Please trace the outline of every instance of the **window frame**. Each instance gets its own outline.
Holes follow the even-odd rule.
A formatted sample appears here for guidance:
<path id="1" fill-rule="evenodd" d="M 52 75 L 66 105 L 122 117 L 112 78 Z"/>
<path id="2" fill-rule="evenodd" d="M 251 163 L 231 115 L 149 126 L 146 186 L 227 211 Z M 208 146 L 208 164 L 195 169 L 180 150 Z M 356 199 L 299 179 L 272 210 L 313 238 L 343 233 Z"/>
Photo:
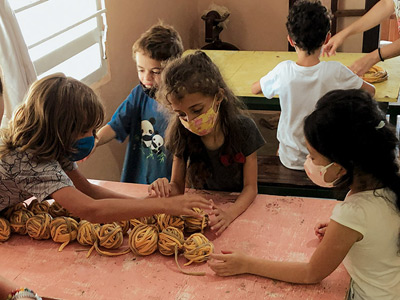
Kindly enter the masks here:
<path id="1" fill-rule="evenodd" d="M 105 7 L 104 0 L 95 0 L 97 11 L 91 14 L 69 26 L 50 35 L 27 46 L 29 50 L 59 36 L 64 33 L 69 31 L 90 20 L 96 19 L 97 23 L 97 27 L 83 35 L 76 38 L 60 47 L 55 49 L 36 60 L 33 61 L 36 71 L 38 77 L 55 67 L 92 46 L 98 44 L 100 51 L 100 67 L 85 77 L 80 79 L 83 82 L 90 85 L 100 80 L 107 72 L 107 60 L 105 50 L 106 29 L 107 27 L 105 17 L 106 10 Z M 42 4 L 53 0 L 38 0 L 34 2 L 21 7 L 14 10 L 15 16 L 19 13 Z"/>

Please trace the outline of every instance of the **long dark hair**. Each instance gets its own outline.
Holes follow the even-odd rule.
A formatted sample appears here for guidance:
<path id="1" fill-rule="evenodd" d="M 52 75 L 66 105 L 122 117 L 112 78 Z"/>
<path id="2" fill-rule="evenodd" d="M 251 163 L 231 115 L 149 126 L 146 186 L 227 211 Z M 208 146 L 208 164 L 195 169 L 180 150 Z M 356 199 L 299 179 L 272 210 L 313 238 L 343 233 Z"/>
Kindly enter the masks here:
<path id="1" fill-rule="evenodd" d="M 400 178 L 398 161 L 396 155 L 396 148 L 399 144 L 393 126 L 387 122 L 385 116 L 378 106 L 375 100 L 365 91 L 353 89 L 351 90 L 334 90 L 323 96 L 317 103 L 315 111 L 305 119 L 304 128 L 305 136 L 310 145 L 320 153 L 331 160 L 341 165 L 347 170 L 347 174 L 340 180 L 339 184 L 349 187 L 352 183 L 355 175 L 370 174 L 376 181 L 377 187 L 382 186 L 389 187 L 397 196 L 396 205 L 400 212 Z"/>
<path id="2" fill-rule="evenodd" d="M 241 136 L 238 119 L 240 115 L 247 115 L 243 102 L 238 99 L 228 87 L 224 81 L 218 68 L 204 52 L 196 51 L 196 52 L 177 59 L 168 64 L 162 75 L 162 83 L 157 94 L 156 99 L 169 109 L 171 105 L 169 99 L 173 98 L 179 100 L 188 94 L 197 93 L 213 97 L 223 90 L 224 99 L 220 104 L 218 118 L 218 123 L 224 136 L 224 143 L 220 150 L 220 155 L 223 154 L 231 155 L 239 151 L 234 146 Z M 169 151 L 178 157 L 183 158 L 187 164 L 187 183 L 193 187 L 200 188 L 204 186 L 205 180 L 210 174 L 208 167 L 209 163 L 204 155 L 206 150 L 200 137 L 187 130 L 181 123 L 178 116 L 173 114 L 166 132 L 166 146 Z"/>

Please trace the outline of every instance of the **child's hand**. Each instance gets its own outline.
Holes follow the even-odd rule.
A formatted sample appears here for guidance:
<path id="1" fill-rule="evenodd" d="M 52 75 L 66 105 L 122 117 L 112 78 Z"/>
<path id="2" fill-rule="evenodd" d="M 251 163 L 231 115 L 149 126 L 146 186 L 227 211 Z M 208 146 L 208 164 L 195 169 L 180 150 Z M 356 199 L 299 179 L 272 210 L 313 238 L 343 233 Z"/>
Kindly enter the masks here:
<path id="1" fill-rule="evenodd" d="M 196 207 L 201 209 L 204 211 L 209 212 L 212 208 L 212 204 L 211 200 L 208 200 L 199 195 L 195 194 L 186 194 L 182 195 L 171 197 L 164 200 L 166 202 L 165 207 L 165 213 L 175 216 L 183 215 L 188 216 L 193 216 L 197 218 L 203 218 L 203 216 L 191 209 Z"/>
<path id="2" fill-rule="evenodd" d="M 240 252 L 222 251 L 221 250 L 222 254 L 211 254 L 210 256 L 211 260 L 207 261 L 209 266 L 218 276 L 228 276 L 240 274 L 247 273 L 247 268 L 246 270 L 247 265 L 246 260 L 247 256 L 243 253 Z"/>
<path id="3" fill-rule="evenodd" d="M 169 197 L 170 194 L 172 190 L 171 184 L 169 182 L 167 178 L 159 178 L 151 184 L 149 185 L 148 192 L 149 195 L 152 195 L 153 191 L 157 197 Z"/>
<path id="4" fill-rule="evenodd" d="M 320 222 L 316 224 L 314 228 L 315 234 L 318 238 L 320 240 L 322 240 L 326 231 L 327 228 L 329 224 L 329 222 L 326 222 L 322 223 Z"/>
<path id="5" fill-rule="evenodd" d="M 214 215 L 214 218 L 210 219 L 210 224 L 211 230 L 216 231 L 215 233 L 217 236 L 221 234 L 229 225 L 233 220 L 232 216 L 227 212 L 218 207 L 212 202 L 212 207 L 213 209 L 210 215 Z"/>

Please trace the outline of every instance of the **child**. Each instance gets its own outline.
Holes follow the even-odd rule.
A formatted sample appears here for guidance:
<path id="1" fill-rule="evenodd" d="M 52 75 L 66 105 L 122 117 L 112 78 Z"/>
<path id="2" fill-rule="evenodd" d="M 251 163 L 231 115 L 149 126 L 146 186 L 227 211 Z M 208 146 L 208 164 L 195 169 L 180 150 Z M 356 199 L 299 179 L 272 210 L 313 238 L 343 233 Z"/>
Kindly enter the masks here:
<path id="1" fill-rule="evenodd" d="M 241 103 L 226 85 L 217 67 L 205 53 L 198 51 L 173 62 L 165 68 L 162 78 L 162 83 L 157 99 L 176 114 L 171 120 L 167 130 L 166 141 L 166 146 L 174 155 L 172 171 L 172 177 L 170 182 L 165 178 L 157 180 L 149 186 L 149 192 L 161 196 L 184 194 L 186 178 L 189 186 L 199 189 L 204 189 L 230 191 L 242 191 L 234 204 L 224 211 L 218 207 L 214 207 L 214 212 L 215 217 L 211 224 L 211 229 L 215 230 L 217 235 L 222 233 L 232 221 L 247 209 L 257 195 L 257 159 L 256 150 L 262 146 L 265 142 L 254 122 L 244 111 Z"/>
<path id="2" fill-rule="evenodd" d="M 129 134 L 129 140 L 122 172 L 121 181 L 148 184 L 161 177 L 170 178 L 172 161 L 165 151 L 164 142 L 164 133 L 167 123 L 165 116 L 159 109 L 157 102 L 153 99 L 160 80 L 160 75 L 167 60 L 181 56 L 183 49 L 182 41 L 178 33 L 172 27 L 162 24 L 153 26 L 143 34 L 133 45 L 133 57 L 136 62 L 140 84 L 135 87 L 126 99 L 115 112 L 110 122 L 99 131 L 97 145 L 102 145 L 115 138 L 122 143 Z"/>
<path id="3" fill-rule="evenodd" d="M 210 202 L 199 197 L 177 197 L 177 199 L 135 199 L 112 191 L 90 183 L 78 170 L 75 162 L 82 159 L 89 154 L 93 147 L 97 130 L 103 122 L 104 114 L 103 107 L 94 93 L 89 87 L 78 81 L 60 74 L 55 74 L 44 78 L 34 83 L 29 90 L 26 100 L 16 111 L 8 127 L 0 132 L 0 211 L 10 206 L 23 201 L 33 196 L 41 201 L 49 196 L 74 215 L 93 222 L 103 223 L 130 219 L 135 217 L 146 216 L 159 212 L 166 212 L 173 215 L 193 214 L 191 207 L 208 207 Z"/>
<path id="4" fill-rule="evenodd" d="M 252 92 L 256 94 L 262 91 L 267 99 L 279 94 L 281 109 L 281 113 L 278 125 L 277 136 L 279 143 L 278 153 L 282 164 L 286 167 L 291 169 L 302 170 L 307 153 L 302 127 L 304 117 L 311 113 L 318 99 L 330 90 L 339 89 L 361 88 L 367 90 L 373 95 L 375 90 L 373 86 L 365 82 L 340 63 L 335 61 L 323 62 L 319 59 L 322 45 L 330 39 L 330 19 L 326 8 L 318 1 L 297 1 L 290 10 L 286 25 L 289 33 L 288 38 L 290 43 L 296 50 L 298 57 L 297 61 L 286 61 L 279 63 L 271 72 L 252 85 Z"/>
<path id="5" fill-rule="evenodd" d="M 310 153 L 305 163 L 305 168 L 308 175 L 315 183 L 324 186 L 341 186 L 351 188 L 345 199 L 334 208 L 329 225 L 316 227 L 316 235 L 323 238 L 309 262 L 279 262 L 255 258 L 236 252 L 212 256 L 215 261 L 209 262 L 210 267 L 219 275 L 224 276 L 245 273 L 249 273 L 289 282 L 306 284 L 319 282 L 336 269 L 342 261 L 352 278 L 351 292 L 353 299 L 375 300 L 382 299 L 392 300 L 399 299 L 400 288 L 400 179 L 398 162 L 395 154 L 398 141 L 391 126 L 385 121 L 385 117 L 369 94 L 363 91 L 354 89 L 330 91 L 317 102 L 316 110 L 305 119 L 304 130 L 308 148 Z"/>

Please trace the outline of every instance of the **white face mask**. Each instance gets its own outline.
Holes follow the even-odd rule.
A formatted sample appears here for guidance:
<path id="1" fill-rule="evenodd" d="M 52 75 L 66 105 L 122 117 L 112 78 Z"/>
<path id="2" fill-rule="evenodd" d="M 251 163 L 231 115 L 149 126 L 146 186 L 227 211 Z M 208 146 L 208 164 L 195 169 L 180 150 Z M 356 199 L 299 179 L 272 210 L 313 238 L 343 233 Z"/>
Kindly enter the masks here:
<path id="1" fill-rule="evenodd" d="M 335 182 L 339 179 L 339 178 L 330 183 L 326 182 L 325 181 L 324 177 L 326 172 L 328 168 L 334 164 L 333 162 L 327 165 L 328 166 L 323 166 L 315 165 L 312 161 L 309 155 L 308 155 L 306 160 L 304 164 L 304 167 L 307 175 L 312 181 L 314 183 L 319 186 L 329 188 L 333 187 Z"/>

